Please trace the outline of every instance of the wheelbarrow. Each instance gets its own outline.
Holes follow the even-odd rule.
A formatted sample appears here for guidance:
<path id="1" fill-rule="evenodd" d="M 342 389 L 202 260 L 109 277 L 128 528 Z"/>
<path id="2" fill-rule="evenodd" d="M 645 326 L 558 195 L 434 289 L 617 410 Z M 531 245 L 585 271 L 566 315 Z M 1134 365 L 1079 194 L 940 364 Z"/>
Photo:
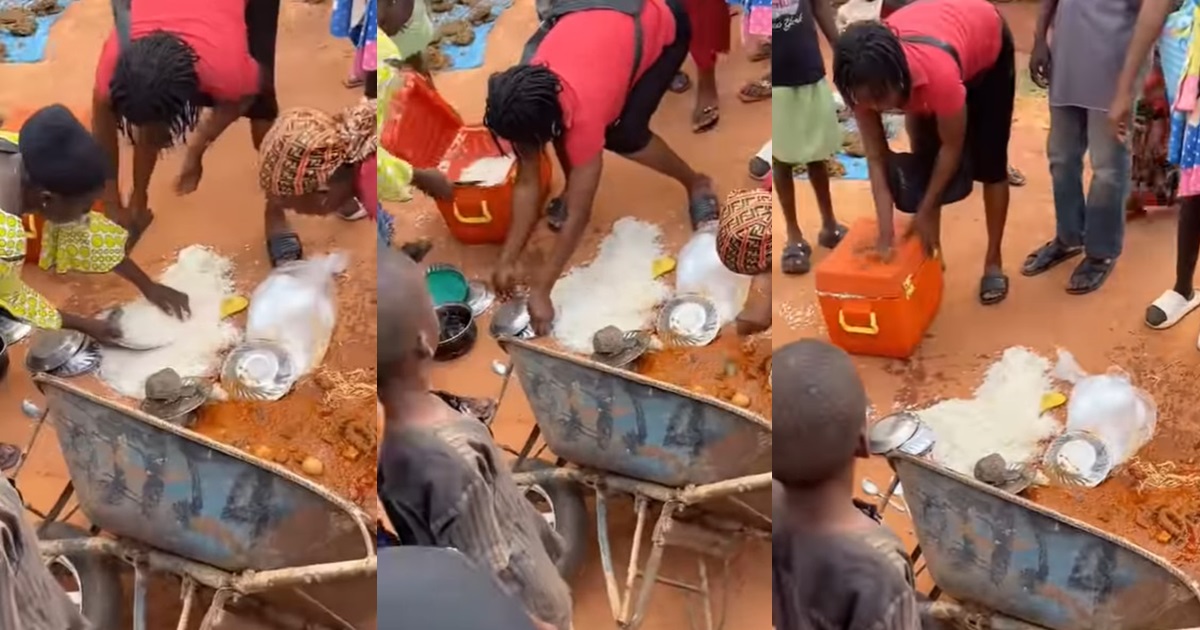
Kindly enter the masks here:
<path id="1" fill-rule="evenodd" d="M 769 539 L 771 519 L 771 428 L 768 422 L 740 408 L 629 372 L 506 336 L 500 343 L 510 356 L 511 365 L 502 370 L 506 379 L 516 375 L 532 407 L 536 425 L 517 457 L 517 483 L 549 501 L 548 519 L 567 541 L 568 555 L 581 562 L 587 515 L 579 492 L 589 487 L 595 495 L 595 521 L 603 572 L 612 615 L 621 629 L 635 630 L 643 624 L 654 585 L 660 583 L 687 591 L 697 598 L 705 629 L 722 628 L 724 613 L 714 614 L 708 568 L 709 560 L 726 563 L 744 539 Z M 631 554 L 620 583 L 614 565 L 608 525 L 609 502 L 621 498 L 632 498 L 636 517 Z M 691 582 L 661 576 L 660 568 L 666 548 L 685 550 L 697 556 L 697 578 Z M 537 459 L 539 439 L 558 459 L 552 467 Z M 642 565 L 643 546 L 648 542 L 650 549 Z M 573 568 L 559 569 L 569 576 Z"/>
<path id="2" fill-rule="evenodd" d="M 133 568 L 133 630 L 145 630 L 149 580 L 153 572 L 180 578 L 182 609 L 177 628 L 189 628 L 203 588 L 215 592 L 199 626 L 203 630 L 221 629 L 229 613 L 252 617 L 276 627 L 357 630 L 374 627 L 375 591 L 374 525 L 355 505 L 291 471 L 141 412 L 101 398 L 54 377 L 38 373 L 33 380 L 46 397 L 45 414 L 27 402 L 25 411 L 39 422 L 30 441 L 36 441 L 46 419 L 53 425 L 71 482 L 40 528 L 42 554 L 52 568 L 64 569 L 78 588 L 68 593 L 97 630 L 122 630 L 125 605 L 121 582 L 123 564 Z M 93 527 L 90 534 L 57 520 L 72 496 Z"/>
<path id="3" fill-rule="evenodd" d="M 904 489 L 920 550 L 926 569 L 939 589 L 934 598 L 947 599 L 930 605 L 932 615 L 963 627 L 1068 630 L 1164 630 L 1200 627 L 1200 591 L 1196 582 L 1163 559 L 1107 533 L 1021 498 L 911 455 L 892 453 L 887 457 Z"/>

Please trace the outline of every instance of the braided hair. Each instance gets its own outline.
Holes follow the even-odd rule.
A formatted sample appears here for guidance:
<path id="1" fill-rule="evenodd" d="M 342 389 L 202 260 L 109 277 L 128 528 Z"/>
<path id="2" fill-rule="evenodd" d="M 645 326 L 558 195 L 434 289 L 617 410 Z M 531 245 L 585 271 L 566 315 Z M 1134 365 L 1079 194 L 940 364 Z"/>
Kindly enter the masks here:
<path id="1" fill-rule="evenodd" d="M 557 138 L 563 130 L 563 111 L 558 99 L 562 86 L 557 76 L 545 65 L 528 65 L 522 64 L 489 76 L 484 125 L 495 135 L 518 145 L 539 147 Z"/>
<path id="2" fill-rule="evenodd" d="M 196 64 L 199 57 L 192 47 L 175 35 L 160 29 L 145 36 L 130 41 L 119 54 L 109 86 L 110 101 L 120 130 L 133 141 L 133 127 L 151 124 L 160 124 L 168 127 L 170 144 L 181 143 L 189 132 L 197 127 L 200 111 L 197 101 L 200 91 Z"/>
<path id="3" fill-rule="evenodd" d="M 883 101 L 893 94 L 899 95 L 901 102 L 907 102 L 911 93 L 912 83 L 909 67 L 899 39 L 893 31 L 883 23 L 872 21 L 863 21 L 850 24 L 839 37 L 834 48 L 833 80 L 848 107 L 854 107 L 858 96 L 864 95 L 874 101 Z"/>

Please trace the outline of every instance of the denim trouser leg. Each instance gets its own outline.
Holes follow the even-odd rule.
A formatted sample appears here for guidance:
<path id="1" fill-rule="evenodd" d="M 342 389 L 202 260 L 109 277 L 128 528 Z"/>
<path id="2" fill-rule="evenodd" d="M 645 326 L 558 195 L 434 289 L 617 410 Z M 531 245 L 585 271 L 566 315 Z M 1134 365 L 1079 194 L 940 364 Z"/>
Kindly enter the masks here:
<path id="1" fill-rule="evenodd" d="M 1050 129 L 1047 139 L 1047 152 L 1051 177 L 1056 219 L 1056 238 L 1067 247 L 1081 247 L 1084 243 L 1086 203 L 1083 186 L 1083 158 L 1088 146 L 1087 111 L 1081 108 L 1051 106 L 1050 111 Z"/>
<path id="2" fill-rule="evenodd" d="M 1060 242 L 1070 247 L 1084 246 L 1087 256 L 1097 258 L 1117 258 L 1122 250 L 1125 222 L 1124 204 L 1129 185 L 1130 159 L 1128 148 L 1114 137 L 1109 128 L 1106 112 L 1073 107 L 1051 107 L 1051 124 L 1047 152 L 1049 157 L 1057 221 L 1056 234 Z M 1094 175 L 1085 198 L 1083 187 L 1083 158 L 1086 151 L 1090 159 Z"/>
<path id="3" fill-rule="evenodd" d="M 1087 197 L 1087 218 L 1084 243 L 1086 255 L 1093 258 L 1106 259 L 1116 259 L 1122 252 L 1126 218 L 1125 203 L 1130 187 L 1131 156 L 1127 145 L 1116 138 L 1109 127 L 1107 112 L 1099 111 L 1088 111 L 1088 140 L 1089 156 L 1093 173 Z"/>

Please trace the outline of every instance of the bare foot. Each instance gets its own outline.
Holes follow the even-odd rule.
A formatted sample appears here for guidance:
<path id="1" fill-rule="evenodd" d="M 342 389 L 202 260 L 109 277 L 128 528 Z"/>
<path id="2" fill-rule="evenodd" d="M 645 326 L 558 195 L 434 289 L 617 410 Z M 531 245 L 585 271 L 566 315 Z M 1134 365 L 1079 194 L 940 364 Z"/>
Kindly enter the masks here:
<path id="1" fill-rule="evenodd" d="M 176 193 L 180 195 L 186 195 L 193 192 L 197 189 L 202 177 L 203 171 L 202 158 L 187 156 L 175 185 Z"/>

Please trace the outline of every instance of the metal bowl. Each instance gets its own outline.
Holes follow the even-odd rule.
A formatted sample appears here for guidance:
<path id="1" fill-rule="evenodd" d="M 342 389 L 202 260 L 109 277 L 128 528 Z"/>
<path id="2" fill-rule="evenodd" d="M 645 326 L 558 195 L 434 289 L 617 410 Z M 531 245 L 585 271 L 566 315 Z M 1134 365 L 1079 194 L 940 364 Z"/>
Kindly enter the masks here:
<path id="1" fill-rule="evenodd" d="M 501 304 L 493 314 L 489 329 L 490 334 L 495 338 L 514 337 L 521 339 L 531 339 L 536 336 L 533 330 L 526 300 L 519 298 Z"/>
<path id="2" fill-rule="evenodd" d="M 149 414 L 176 425 L 186 427 L 192 426 L 198 418 L 197 410 L 207 401 L 212 388 L 206 381 L 196 378 L 183 378 L 182 387 L 185 394 L 175 401 L 165 402 L 148 399 L 143 400 L 140 406 L 141 410 Z"/>
<path id="3" fill-rule="evenodd" d="M 61 329 L 57 330 L 40 330 L 34 333 L 26 359 L 26 367 L 32 372 L 48 373 L 63 366 L 83 348 L 88 338 L 83 333 L 72 330 Z"/>
<path id="4" fill-rule="evenodd" d="M 473 316 L 477 318 L 485 313 L 493 304 L 495 300 L 495 295 L 483 282 L 477 281 L 471 281 L 468 286 L 468 295 L 465 303 L 470 306 Z"/>
<path id="5" fill-rule="evenodd" d="M 711 300 L 699 295 L 683 295 L 668 300 L 663 306 L 658 315 L 656 327 L 659 336 L 666 345 L 680 347 L 696 347 L 708 345 L 716 338 L 719 332 L 719 318 L 716 307 Z"/>
<path id="6" fill-rule="evenodd" d="M 278 400 L 288 393 L 298 379 L 297 371 L 287 351 L 279 345 L 265 341 L 248 341 L 234 348 L 223 362 L 220 373 L 220 383 L 232 398 L 245 400 L 266 401 Z"/>
<path id="7" fill-rule="evenodd" d="M 467 304 L 457 303 L 436 305 L 435 309 L 439 324 L 439 341 L 433 358 L 438 361 L 447 361 L 458 358 L 466 354 L 474 347 L 477 337 L 477 328 L 471 308 Z"/>
<path id="8" fill-rule="evenodd" d="M 871 453 L 879 455 L 888 453 L 898 449 L 916 435 L 922 423 L 916 414 L 906 411 L 888 415 L 868 428 L 868 447 Z"/>
<path id="9" fill-rule="evenodd" d="M 426 286 L 432 298 L 435 305 L 451 303 L 466 303 L 469 293 L 469 283 L 464 273 L 455 266 L 447 264 L 436 263 L 428 266 L 425 275 Z"/>
<path id="10" fill-rule="evenodd" d="M 1071 487 L 1095 487 L 1105 480 L 1114 468 L 1106 443 L 1095 435 L 1080 431 L 1069 431 L 1062 434 L 1052 441 L 1043 458 L 1042 471 L 1050 481 L 1056 485 Z"/>
<path id="11" fill-rule="evenodd" d="M 651 345 L 651 335 L 645 331 L 636 330 L 623 332 L 624 347 L 619 351 L 611 354 L 593 353 L 590 358 L 597 362 L 616 368 L 623 368 L 635 362 L 645 354 Z"/>
<path id="12" fill-rule="evenodd" d="M 100 345 L 92 340 L 88 339 L 83 347 L 63 364 L 47 373 L 53 376 L 61 378 L 71 378 L 90 373 L 99 368 L 101 361 Z"/>
<path id="13" fill-rule="evenodd" d="M 34 331 L 33 326 L 28 323 L 14 317 L 2 309 L 0 309 L 0 337 L 9 348 L 29 336 Z"/>

